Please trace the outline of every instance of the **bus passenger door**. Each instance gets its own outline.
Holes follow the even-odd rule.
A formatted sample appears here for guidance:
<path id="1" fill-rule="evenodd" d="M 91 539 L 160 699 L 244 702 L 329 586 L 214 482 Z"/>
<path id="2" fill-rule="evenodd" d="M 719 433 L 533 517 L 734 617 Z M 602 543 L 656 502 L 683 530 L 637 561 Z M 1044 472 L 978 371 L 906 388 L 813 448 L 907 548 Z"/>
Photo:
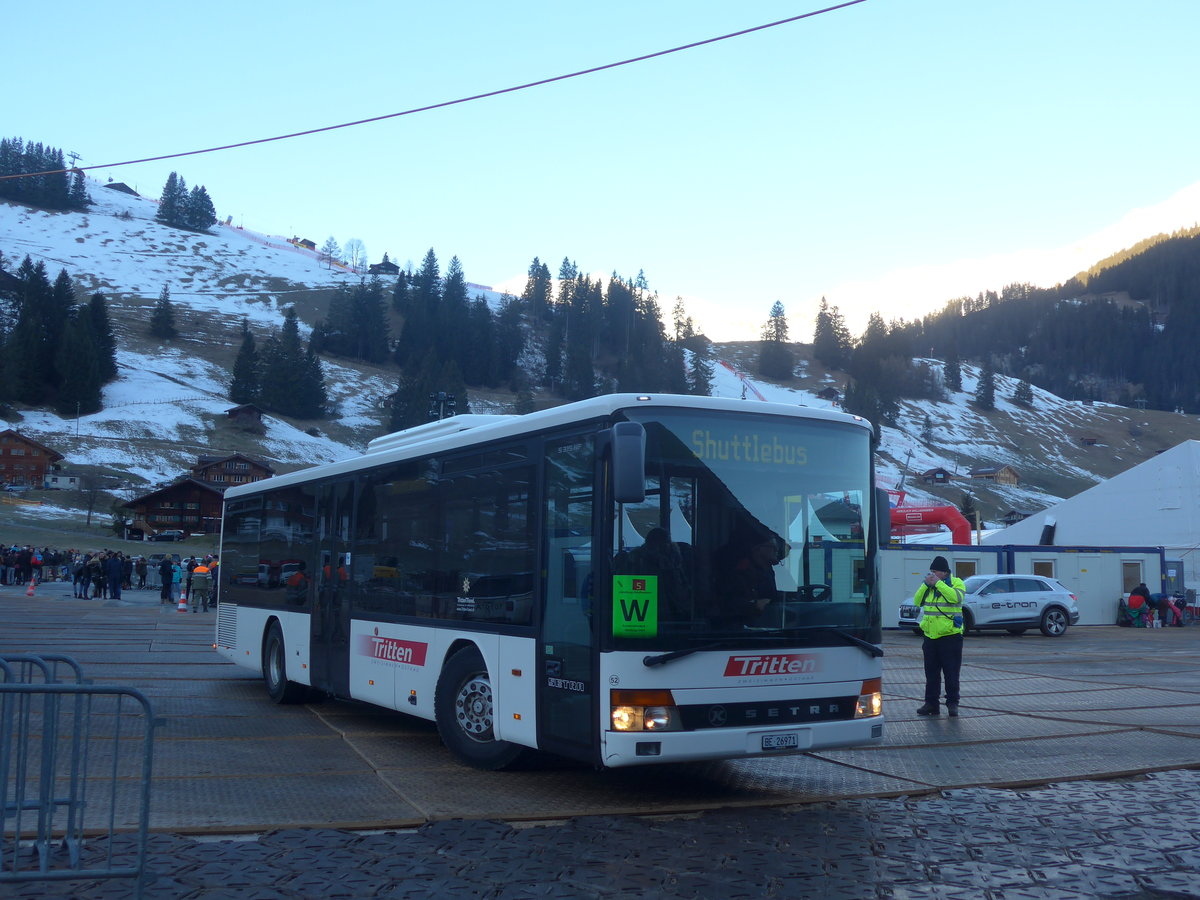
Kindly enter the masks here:
<path id="1" fill-rule="evenodd" d="M 541 593 L 544 600 L 538 654 L 538 745 L 544 750 L 592 762 L 598 760 L 598 669 L 592 611 L 592 589 L 594 449 L 591 434 L 548 440 L 545 457 Z"/>
<path id="2" fill-rule="evenodd" d="M 313 686 L 339 697 L 349 697 L 349 638 L 350 630 L 349 573 L 351 568 L 350 545 L 355 486 L 351 480 L 319 486 L 317 500 L 317 570 L 314 574 L 317 589 L 311 622 L 310 653 Z"/>

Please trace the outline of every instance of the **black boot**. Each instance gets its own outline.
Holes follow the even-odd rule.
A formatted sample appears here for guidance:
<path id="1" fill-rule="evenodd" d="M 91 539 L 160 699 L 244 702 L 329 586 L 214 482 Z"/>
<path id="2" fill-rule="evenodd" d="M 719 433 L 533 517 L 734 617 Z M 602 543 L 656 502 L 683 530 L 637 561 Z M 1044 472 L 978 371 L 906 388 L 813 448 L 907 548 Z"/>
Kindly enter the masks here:
<path id="1" fill-rule="evenodd" d="M 940 711 L 938 705 L 926 703 L 920 707 L 916 711 L 919 716 L 940 716 Z"/>

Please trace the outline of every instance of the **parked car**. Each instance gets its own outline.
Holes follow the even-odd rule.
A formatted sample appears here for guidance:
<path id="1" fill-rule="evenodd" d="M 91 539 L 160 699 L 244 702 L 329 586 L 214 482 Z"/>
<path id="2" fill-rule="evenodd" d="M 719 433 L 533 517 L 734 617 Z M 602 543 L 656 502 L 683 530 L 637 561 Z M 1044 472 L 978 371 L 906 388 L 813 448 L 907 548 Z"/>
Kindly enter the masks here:
<path id="1" fill-rule="evenodd" d="M 1079 620 L 1077 597 L 1057 580 L 1041 575 L 973 575 L 965 580 L 964 623 L 965 630 L 1006 630 L 1012 634 L 1021 634 L 1032 628 L 1038 628 L 1047 637 L 1058 637 Z M 900 607 L 899 626 L 919 633 L 919 623 L 923 610 L 910 603 Z"/>
<path id="2" fill-rule="evenodd" d="M 187 534 L 181 530 L 165 530 L 156 534 L 150 536 L 147 540 L 159 542 L 166 541 L 170 542 L 185 540 Z"/>

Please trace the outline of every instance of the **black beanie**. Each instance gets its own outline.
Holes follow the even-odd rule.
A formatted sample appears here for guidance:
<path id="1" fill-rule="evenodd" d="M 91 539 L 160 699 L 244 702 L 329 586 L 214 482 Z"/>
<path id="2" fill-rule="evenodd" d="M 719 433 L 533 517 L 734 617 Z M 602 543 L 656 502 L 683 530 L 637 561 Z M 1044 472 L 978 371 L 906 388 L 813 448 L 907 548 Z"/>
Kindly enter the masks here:
<path id="1" fill-rule="evenodd" d="M 944 556 L 936 556 L 933 560 L 930 566 L 931 571 L 945 572 L 947 573 L 951 571 L 950 565 Z"/>

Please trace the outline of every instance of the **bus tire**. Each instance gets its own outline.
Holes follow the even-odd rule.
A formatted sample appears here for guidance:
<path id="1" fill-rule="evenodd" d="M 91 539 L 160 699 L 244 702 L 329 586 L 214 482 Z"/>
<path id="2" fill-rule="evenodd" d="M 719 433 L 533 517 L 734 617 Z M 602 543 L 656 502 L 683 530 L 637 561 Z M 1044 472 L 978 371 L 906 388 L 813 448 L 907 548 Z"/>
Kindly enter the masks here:
<path id="1" fill-rule="evenodd" d="M 460 761 L 474 768 L 492 771 L 503 769 L 515 763 L 524 753 L 524 748 L 509 742 L 496 740 L 494 736 L 494 712 L 492 688 L 485 662 L 474 646 L 460 649 L 449 658 L 442 670 L 435 690 L 435 715 L 438 732 L 444 745 Z"/>
<path id="2" fill-rule="evenodd" d="M 303 702 L 307 695 L 307 687 L 287 680 L 286 649 L 281 627 L 277 621 L 272 621 L 264 640 L 262 663 L 262 673 L 267 692 L 271 700 L 278 704 L 294 704 Z"/>

